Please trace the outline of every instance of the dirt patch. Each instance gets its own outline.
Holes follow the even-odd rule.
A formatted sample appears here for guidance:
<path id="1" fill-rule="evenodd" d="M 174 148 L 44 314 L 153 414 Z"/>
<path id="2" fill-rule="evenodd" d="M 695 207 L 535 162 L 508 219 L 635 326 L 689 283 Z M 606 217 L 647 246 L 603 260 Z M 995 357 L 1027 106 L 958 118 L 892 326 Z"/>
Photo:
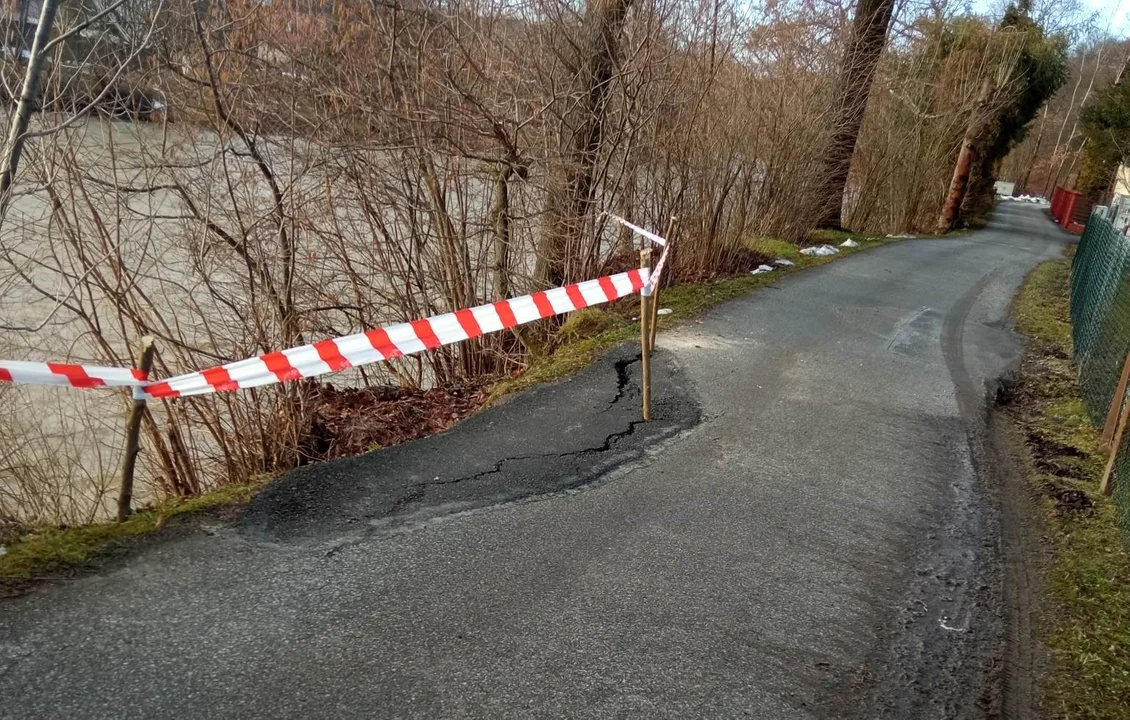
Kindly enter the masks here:
<path id="1" fill-rule="evenodd" d="M 1052 483 L 1046 483 L 1042 486 L 1055 503 L 1054 512 L 1059 516 L 1076 513 L 1089 514 L 1094 511 L 1094 502 L 1085 491 L 1061 488 Z"/>
<path id="2" fill-rule="evenodd" d="M 422 438 L 444 431 L 479 410 L 485 402 L 488 386 L 486 381 L 426 390 L 388 386 L 361 388 L 337 388 L 330 384 L 322 385 L 313 400 L 311 412 L 313 417 L 306 462 L 352 456 Z"/>
<path id="3" fill-rule="evenodd" d="M 1085 457 L 1085 452 L 1030 430 L 1027 434 L 1027 441 L 1030 449 L 1038 462 L 1061 456 L 1076 458 Z"/>
<path id="4" fill-rule="evenodd" d="M 1042 434 L 1030 428 L 1027 433 L 1026 442 L 1030 456 L 1035 467 L 1038 472 L 1061 477 L 1078 477 L 1085 473 L 1086 453 L 1076 448 Z"/>

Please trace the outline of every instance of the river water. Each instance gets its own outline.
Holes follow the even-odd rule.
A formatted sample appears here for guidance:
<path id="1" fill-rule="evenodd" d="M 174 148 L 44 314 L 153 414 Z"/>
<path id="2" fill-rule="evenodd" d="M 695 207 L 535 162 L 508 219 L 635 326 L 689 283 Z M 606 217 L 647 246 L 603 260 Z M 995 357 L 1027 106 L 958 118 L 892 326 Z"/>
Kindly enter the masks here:
<path id="1" fill-rule="evenodd" d="M 417 182 L 392 163 L 362 175 L 348 158 L 296 141 L 261 140 L 259 147 L 284 196 L 286 222 L 276 223 L 272 191 L 244 146 L 194 128 L 90 120 L 50 137 L 33 139 L 21 165 L 16 195 L 0 233 L 0 358 L 127 365 L 139 323 L 166 336 L 157 345 L 169 372 L 182 372 L 264 351 L 250 340 L 256 331 L 270 336 L 274 328 L 255 326 L 264 315 L 262 283 L 245 260 L 205 227 L 208 221 L 255 246 L 262 264 L 279 265 L 277 235 L 280 225 L 296 239 L 297 265 L 295 292 L 302 308 L 324 308 L 303 313 L 303 337 L 312 340 L 425 314 L 434 242 L 423 249 L 429 216 Z M 103 516 L 112 507 L 127 396 L 121 391 L 4 385 L 0 396 L 0 514 L 75 522 Z M 445 163 L 441 179 L 460 235 L 468 239 L 467 259 L 480 296 L 489 297 L 489 176 L 460 175 L 465 169 Z M 195 455 L 206 458 L 215 453 L 204 434 L 194 435 Z M 352 370 L 333 379 L 338 386 L 360 381 Z M 405 369 L 427 383 L 426 367 L 409 363 Z M 517 231 L 532 239 L 531 221 L 517 219 Z M 189 212 L 176 184 L 184 188 L 197 212 Z M 515 254 L 527 261 L 533 256 L 528 248 Z M 150 494 L 142 483 L 141 502 Z"/>

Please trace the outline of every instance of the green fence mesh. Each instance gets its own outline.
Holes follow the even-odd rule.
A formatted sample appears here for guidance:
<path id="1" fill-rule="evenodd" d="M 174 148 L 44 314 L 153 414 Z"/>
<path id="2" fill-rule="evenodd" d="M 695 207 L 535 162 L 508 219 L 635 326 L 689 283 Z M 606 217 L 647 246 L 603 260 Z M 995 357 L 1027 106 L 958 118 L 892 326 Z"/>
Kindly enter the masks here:
<path id="1" fill-rule="evenodd" d="M 1090 218 L 1079 244 L 1072 268 L 1070 305 L 1075 359 L 1079 369 L 1081 392 L 1087 409 L 1098 426 L 1104 424 L 1130 344 L 1130 240 L 1096 212 Z M 1130 432 L 1126 432 L 1114 469 L 1115 499 L 1121 513 L 1124 536 L 1130 545 Z"/>

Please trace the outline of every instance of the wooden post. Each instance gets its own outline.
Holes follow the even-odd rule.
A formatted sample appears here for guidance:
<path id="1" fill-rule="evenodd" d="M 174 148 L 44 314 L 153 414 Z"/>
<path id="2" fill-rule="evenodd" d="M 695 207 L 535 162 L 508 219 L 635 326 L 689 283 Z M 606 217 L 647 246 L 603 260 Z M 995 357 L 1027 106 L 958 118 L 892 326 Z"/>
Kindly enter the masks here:
<path id="1" fill-rule="evenodd" d="M 1112 494 L 1113 490 L 1113 472 L 1114 466 L 1122 441 L 1127 422 L 1127 413 L 1124 407 L 1119 414 L 1116 432 L 1113 437 L 1108 460 L 1101 479 L 1099 489 L 1102 494 L 1108 496 Z"/>
<path id="2" fill-rule="evenodd" d="M 145 398 L 135 394 L 127 419 L 126 432 L 126 445 L 121 468 L 120 487 L 117 518 L 119 522 L 124 522 L 132 513 L 132 496 L 136 461 L 139 450 L 139 433 L 146 406 Z M 141 339 L 136 367 L 147 377 L 152 368 L 155 345 L 153 336 L 146 335 Z"/>
<path id="3" fill-rule="evenodd" d="M 658 322 L 658 310 L 660 309 L 659 296 L 659 285 L 657 283 L 650 302 L 652 311 L 650 322 L 650 326 L 649 347 L 654 349 Z M 677 217 L 671 215 L 664 237 L 670 243 L 673 237 L 677 223 Z"/>
<path id="4" fill-rule="evenodd" d="M 1118 419 L 1121 412 L 1130 375 L 1130 353 L 1128 353 L 1108 412 L 1102 436 L 1103 447 L 1110 449 L 1113 436 L 1115 432 Z"/>
<path id="5" fill-rule="evenodd" d="M 644 421 L 650 421 L 650 403 L 651 399 L 650 372 L 650 354 L 651 350 L 650 343 L 651 334 L 649 328 L 651 317 L 650 297 L 641 293 L 640 324 L 641 333 L 642 399 L 642 412 Z M 650 268 L 651 262 L 651 249 L 640 251 L 640 268 Z"/>

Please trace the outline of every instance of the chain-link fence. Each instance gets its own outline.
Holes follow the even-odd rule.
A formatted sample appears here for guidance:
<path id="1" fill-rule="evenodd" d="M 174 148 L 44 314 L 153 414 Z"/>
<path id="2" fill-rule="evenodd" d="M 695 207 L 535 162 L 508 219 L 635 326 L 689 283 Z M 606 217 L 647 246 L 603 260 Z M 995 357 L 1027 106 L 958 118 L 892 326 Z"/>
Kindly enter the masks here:
<path id="1" fill-rule="evenodd" d="M 1084 403 L 1098 426 L 1103 426 L 1130 346 L 1130 240 L 1103 216 L 1100 210 L 1090 216 L 1076 253 L 1072 269 L 1070 306 L 1075 360 L 1079 368 L 1080 385 Z M 1121 511 L 1125 535 L 1130 542 L 1130 432 L 1127 432 L 1119 449 L 1113 477 L 1116 502 Z"/>

